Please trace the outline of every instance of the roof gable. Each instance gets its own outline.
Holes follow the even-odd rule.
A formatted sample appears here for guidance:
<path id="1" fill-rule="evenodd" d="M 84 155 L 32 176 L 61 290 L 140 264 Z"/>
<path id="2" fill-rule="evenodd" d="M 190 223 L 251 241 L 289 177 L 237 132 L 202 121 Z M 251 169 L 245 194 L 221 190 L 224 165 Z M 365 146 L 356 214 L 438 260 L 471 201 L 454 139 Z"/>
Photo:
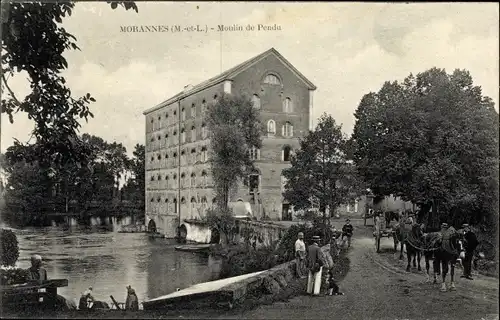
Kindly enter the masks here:
<path id="1" fill-rule="evenodd" d="M 231 80 L 236 76 L 268 56 L 272 54 L 290 70 L 294 74 L 307 85 L 306 86 L 311 90 L 315 90 L 316 86 L 311 82 L 302 74 L 287 60 L 275 49 L 272 48 L 227 70 L 220 74 L 201 83 L 194 86 L 187 91 L 183 91 L 164 101 L 158 105 L 143 112 L 143 114 L 147 114 L 181 99 L 227 80 Z"/>

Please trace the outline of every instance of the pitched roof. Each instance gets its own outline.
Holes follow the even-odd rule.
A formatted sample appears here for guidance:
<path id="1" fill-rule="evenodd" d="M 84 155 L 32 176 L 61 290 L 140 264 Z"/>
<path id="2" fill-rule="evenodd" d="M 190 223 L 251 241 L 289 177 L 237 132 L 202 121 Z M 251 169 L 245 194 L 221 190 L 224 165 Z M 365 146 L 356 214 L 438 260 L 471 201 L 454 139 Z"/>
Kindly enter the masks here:
<path id="1" fill-rule="evenodd" d="M 143 114 L 147 114 L 156 110 L 166 105 L 168 105 L 178 100 L 203 90 L 226 80 L 230 80 L 253 65 L 269 55 L 273 54 L 305 83 L 310 90 L 315 90 L 316 86 L 303 75 L 287 60 L 275 49 L 272 48 L 234 67 L 229 69 L 218 75 L 192 87 L 188 90 L 182 91 L 154 107 L 143 112 Z"/>

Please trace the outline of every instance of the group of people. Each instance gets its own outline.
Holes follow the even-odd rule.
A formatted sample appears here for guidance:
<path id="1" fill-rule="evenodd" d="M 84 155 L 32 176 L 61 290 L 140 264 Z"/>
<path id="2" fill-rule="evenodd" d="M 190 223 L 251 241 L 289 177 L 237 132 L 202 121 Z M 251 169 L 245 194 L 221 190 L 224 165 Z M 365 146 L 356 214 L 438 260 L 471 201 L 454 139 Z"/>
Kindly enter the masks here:
<path id="1" fill-rule="evenodd" d="M 42 257 L 39 255 L 33 255 L 31 258 L 31 267 L 25 271 L 27 271 L 27 281 L 43 281 L 48 280 L 46 268 L 45 270 L 42 266 Z M 101 307 L 105 307 L 108 305 L 104 302 L 96 301 L 93 296 L 93 288 L 89 287 L 86 291 L 82 293 L 79 302 L 79 309 L 84 310 L 95 309 Z M 134 289 L 130 285 L 126 287 L 127 291 L 127 296 L 125 304 L 125 310 L 135 311 L 139 310 L 139 301 Z M 70 302 L 63 297 L 58 295 L 58 302 L 62 302 L 64 300 L 65 305 Z"/>
<path id="2" fill-rule="evenodd" d="M 306 278 L 305 272 L 308 271 L 307 292 L 308 294 L 319 295 L 321 290 L 321 278 L 323 273 L 323 269 L 328 267 L 328 263 L 325 263 L 326 259 L 319 245 L 322 239 L 318 236 L 312 236 L 311 243 L 307 248 L 304 241 L 304 234 L 300 231 L 298 234 L 298 238 L 295 243 L 296 273 L 299 278 Z M 327 290 L 326 295 L 343 295 L 338 286 L 334 278 L 333 268 L 329 267 L 327 274 L 326 283 Z M 342 240 L 347 242 L 347 246 L 350 247 L 351 242 L 351 238 L 353 234 L 353 227 L 350 223 L 348 218 L 342 229 Z M 335 235 L 332 239 L 332 243 L 336 245 L 337 238 Z M 333 233 L 336 234 L 335 229 L 332 229 Z"/>

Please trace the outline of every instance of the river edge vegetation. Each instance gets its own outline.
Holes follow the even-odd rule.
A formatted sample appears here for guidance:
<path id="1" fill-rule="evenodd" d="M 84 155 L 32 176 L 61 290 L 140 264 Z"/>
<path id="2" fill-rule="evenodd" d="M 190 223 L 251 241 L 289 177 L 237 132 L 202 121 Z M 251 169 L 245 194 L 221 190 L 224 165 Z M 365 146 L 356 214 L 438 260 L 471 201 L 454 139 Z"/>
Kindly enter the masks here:
<path id="1" fill-rule="evenodd" d="M 130 216 L 139 221 L 143 219 L 144 208 L 145 164 L 145 150 L 143 145 L 136 144 L 132 159 L 128 157 L 126 149 L 121 143 L 108 143 L 101 138 L 87 134 L 83 134 L 78 141 L 80 149 L 85 150 L 88 162 L 85 166 L 70 162 L 61 167 L 54 167 L 46 168 L 38 161 L 40 148 L 40 144 L 25 145 L 16 145 L 9 147 L 4 155 L 0 155 L 0 163 L 8 178 L 3 191 L 2 219 L 10 224 L 18 226 L 41 226 L 50 225 L 51 221 L 62 222 L 65 215 L 74 216 L 81 224 L 88 224 L 91 215 L 103 218 L 113 215 L 118 217 L 125 216 Z"/>

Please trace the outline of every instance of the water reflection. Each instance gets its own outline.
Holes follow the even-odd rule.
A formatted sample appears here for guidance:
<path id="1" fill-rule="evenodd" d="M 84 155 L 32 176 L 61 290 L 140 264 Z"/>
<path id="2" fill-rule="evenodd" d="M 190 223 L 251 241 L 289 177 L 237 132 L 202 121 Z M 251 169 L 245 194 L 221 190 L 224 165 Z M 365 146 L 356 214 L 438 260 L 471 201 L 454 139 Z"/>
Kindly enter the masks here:
<path id="1" fill-rule="evenodd" d="M 66 229 L 55 227 L 39 229 L 34 228 L 15 231 L 18 237 L 20 250 L 19 267 L 28 268 L 30 264 L 30 256 L 36 253 L 41 254 L 44 259 L 44 266 L 47 270 L 49 278 L 65 278 L 69 280 L 69 286 L 65 288 L 60 288 L 60 293 L 67 298 L 78 299 L 81 293 L 91 285 L 96 299 L 110 302 L 110 294 L 119 302 L 124 302 L 126 295 L 126 286 L 131 285 L 136 291 L 141 301 L 173 292 L 178 288 L 184 288 L 194 284 L 217 279 L 220 268 L 220 262 L 198 254 L 180 252 L 173 250 L 176 244 L 172 241 L 161 239 L 149 239 L 146 234 L 131 234 L 112 232 L 102 232 L 80 228 Z"/>

